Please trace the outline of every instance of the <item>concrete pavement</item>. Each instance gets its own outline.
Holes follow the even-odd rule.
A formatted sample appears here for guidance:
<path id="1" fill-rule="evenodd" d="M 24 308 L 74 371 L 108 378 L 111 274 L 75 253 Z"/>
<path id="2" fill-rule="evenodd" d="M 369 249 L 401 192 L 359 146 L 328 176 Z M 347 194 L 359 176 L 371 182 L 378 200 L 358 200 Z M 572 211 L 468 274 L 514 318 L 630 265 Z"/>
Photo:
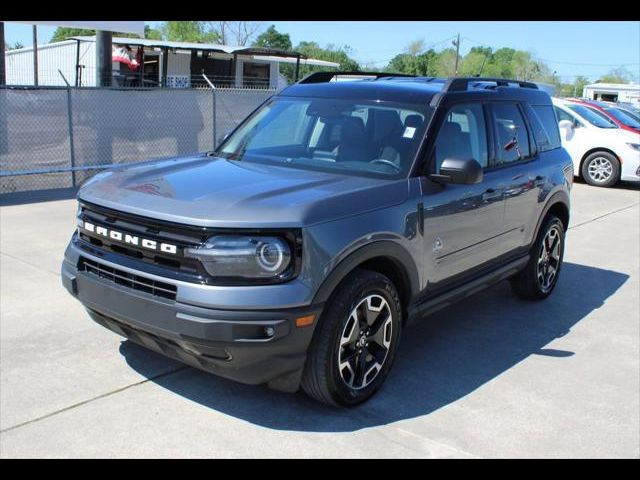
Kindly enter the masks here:
<path id="1" fill-rule="evenodd" d="M 300 394 L 290 395 L 238 384 L 190 368 L 141 348 L 91 322 L 81 305 L 60 286 L 59 268 L 64 248 L 74 228 L 75 201 L 68 200 L 1 207 L 0 216 L 0 457 L 439 457 L 640 457 L 640 190 L 631 186 L 601 190 L 578 183 L 573 190 L 571 227 L 568 234 L 564 268 L 554 295 L 542 303 L 527 303 L 514 298 L 506 281 L 436 314 L 406 330 L 394 368 L 381 391 L 369 403 L 352 410 L 330 410 Z"/>

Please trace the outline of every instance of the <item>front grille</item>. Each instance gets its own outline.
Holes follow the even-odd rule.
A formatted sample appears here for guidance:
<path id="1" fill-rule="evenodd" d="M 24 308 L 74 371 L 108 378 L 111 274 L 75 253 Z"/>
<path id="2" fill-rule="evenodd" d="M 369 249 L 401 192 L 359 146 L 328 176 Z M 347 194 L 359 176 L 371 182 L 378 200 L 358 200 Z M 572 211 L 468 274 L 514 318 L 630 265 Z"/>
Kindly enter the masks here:
<path id="1" fill-rule="evenodd" d="M 125 271 L 111 267 L 83 257 L 81 257 L 79 265 L 79 270 L 87 272 L 96 276 L 130 288 L 157 296 L 174 300 L 176 299 L 177 286 L 145 277 L 129 273 Z"/>
<path id="2" fill-rule="evenodd" d="M 180 226 L 116 211 L 101 207 L 81 203 L 81 211 L 79 219 L 90 222 L 96 226 L 100 226 L 142 239 L 146 238 L 155 241 L 159 245 L 163 242 L 176 246 L 175 254 L 169 254 L 158 249 L 150 249 L 116 240 L 79 227 L 78 234 L 79 239 L 83 241 L 85 246 L 89 246 L 99 251 L 122 255 L 141 265 L 141 270 L 149 270 L 153 273 L 153 268 L 149 269 L 142 266 L 146 265 L 163 269 L 165 273 L 159 273 L 163 276 L 174 277 L 179 274 L 183 280 L 202 283 L 207 275 L 200 263 L 195 259 L 184 257 L 184 249 L 196 247 L 202 244 L 207 238 L 206 230 L 198 227 Z"/>

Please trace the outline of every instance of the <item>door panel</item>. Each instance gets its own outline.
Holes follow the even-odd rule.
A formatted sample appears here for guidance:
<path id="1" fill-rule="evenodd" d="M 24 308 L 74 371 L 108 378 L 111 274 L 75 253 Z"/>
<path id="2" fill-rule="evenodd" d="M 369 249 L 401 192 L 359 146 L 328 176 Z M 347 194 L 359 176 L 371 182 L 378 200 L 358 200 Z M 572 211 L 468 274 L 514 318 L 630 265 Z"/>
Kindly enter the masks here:
<path id="1" fill-rule="evenodd" d="M 536 211 L 539 191 L 546 182 L 545 174 L 536 170 L 539 165 L 539 158 L 535 141 L 530 125 L 525 118 L 525 112 L 517 103 L 507 102 L 491 104 L 491 121 L 494 133 L 496 165 L 500 168 L 496 172 L 500 178 L 499 182 L 504 189 L 505 217 L 504 215 L 503 253 L 507 253 L 523 246 L 528 232 L 528 228 Z"/>
<path id="2" fill-rule="evenodd" d="M 438 193 L 425 195 L 424 200 L 425 225 L 424 230 L 424 243 L 428 283 L 438 283 L 495 258 L 502 253 L 502 240 L 504 213 L 503 190 L 499 176 L 488 172 L 482 183 L 473 185 L 448 185 Z"/>
<path id="3" fill-rule="evenodd" d="M 430 284 L 443 282 L 496 257 L 501 251 L 499 235 L 503 232 L 504 210 L 503 194 L 504 186 L 500 182 L 500 175 L 493 172 L 486 172 L 481 183 L 472 185 L 449 184 L 432 188 L 424 194 L 424 213 L 425 219 L 424 238 L 426 278 Z M 476 159 L 484 169 L 489 166 L 489 140 L 486 113 L 480 102 L 452 105 L 443 116 L 434 145 L 434 152 L 430 163 L 433 173 L 439 173 L 440 166 L 445 159 Z M 425 178 L 425 186 L 430 183 Z"/>
<path id="4" fill-rule="evenodd" d="M 536 165 L 539 163 L 537 157 L 533 161 L 508 167 L 503 170 L 503 181 L 505 186 L 504 195 L 505 208 L 504 227 L 505 231 L 504 238 L 504 253 L 520 248 L 525 244 L 530 232 L 531 224 L 535 227 L 535 217 L 537 210 L 538 198 L 543 187 L 546 182 L 546 172 L 537 172 Z"/>

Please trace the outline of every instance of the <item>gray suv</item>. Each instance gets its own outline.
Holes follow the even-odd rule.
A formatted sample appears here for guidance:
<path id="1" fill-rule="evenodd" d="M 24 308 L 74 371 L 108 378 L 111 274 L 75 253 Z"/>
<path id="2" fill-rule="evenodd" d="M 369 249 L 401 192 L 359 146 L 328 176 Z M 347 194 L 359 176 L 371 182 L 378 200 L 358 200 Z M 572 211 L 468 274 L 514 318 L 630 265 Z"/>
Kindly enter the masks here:
<path id="1" fill-rule="evenodd" d="M 80 189 L 76 230 L 67 249 L 62 267 L 62 283 L 85 307 L 93 320 L 137 343 L 198 368 L 248 384 L 265 384 L 289 393 L 301 388 L 313 398 L 331 405 L 355 405 L 373 396 L 389 373 L 406 324 L 503 279 L 509 279 L 516 294 L 529 300 L 545 299 L 555 287 L 561 269 L 573 173 L 571 158 L 562 147 L 551 98 L 532 83 L 503 79 L 463 78 L 443 79 L 366 73 L 367 78 L 348 81 L 349 73 L 314 73 L 265 102 L 237 127 L 215 151 L 188 157 L 137 164 L 97 175 Z"/>

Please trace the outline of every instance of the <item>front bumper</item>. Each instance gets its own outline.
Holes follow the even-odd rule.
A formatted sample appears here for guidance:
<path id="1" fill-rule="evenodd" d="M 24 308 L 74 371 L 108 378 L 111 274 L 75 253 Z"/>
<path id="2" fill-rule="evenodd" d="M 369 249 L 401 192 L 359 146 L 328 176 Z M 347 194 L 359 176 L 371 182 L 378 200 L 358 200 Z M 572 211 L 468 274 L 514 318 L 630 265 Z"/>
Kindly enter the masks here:
<path id="1" fill-rule="evenodd" d="M 67 250 L 61 271 L 62 283 L 87 309 L 93 320 L 111 330 L 143 346 L 187 364 L 236 381 L 249 384 L 267 383 L 273 388 L 286 391 L 295 391 L 298 387 L 308 348 L 322 306 L 304 306 L 295 308 L 248 310 L 209 308 L 161 297 L 116 283 L 90 272 L 78 269 L 78 255 L 87 258 L 86 253 L 76 251 L 72 243 Z M 295 318 L 314 314 L 316 318 L 312 326 L 296 327 Z M 95 261 L 104 263 L 103 259 L 88 257 Z"/>
<path id="2" fill-rule="evenodd" d="M 628 149 L 632 152 L 626 152 L 622 159 L 621 172 L 620 178 L 622 181 L 633 182 L 640 182 L 640 152 L 634 150 Z"/>

